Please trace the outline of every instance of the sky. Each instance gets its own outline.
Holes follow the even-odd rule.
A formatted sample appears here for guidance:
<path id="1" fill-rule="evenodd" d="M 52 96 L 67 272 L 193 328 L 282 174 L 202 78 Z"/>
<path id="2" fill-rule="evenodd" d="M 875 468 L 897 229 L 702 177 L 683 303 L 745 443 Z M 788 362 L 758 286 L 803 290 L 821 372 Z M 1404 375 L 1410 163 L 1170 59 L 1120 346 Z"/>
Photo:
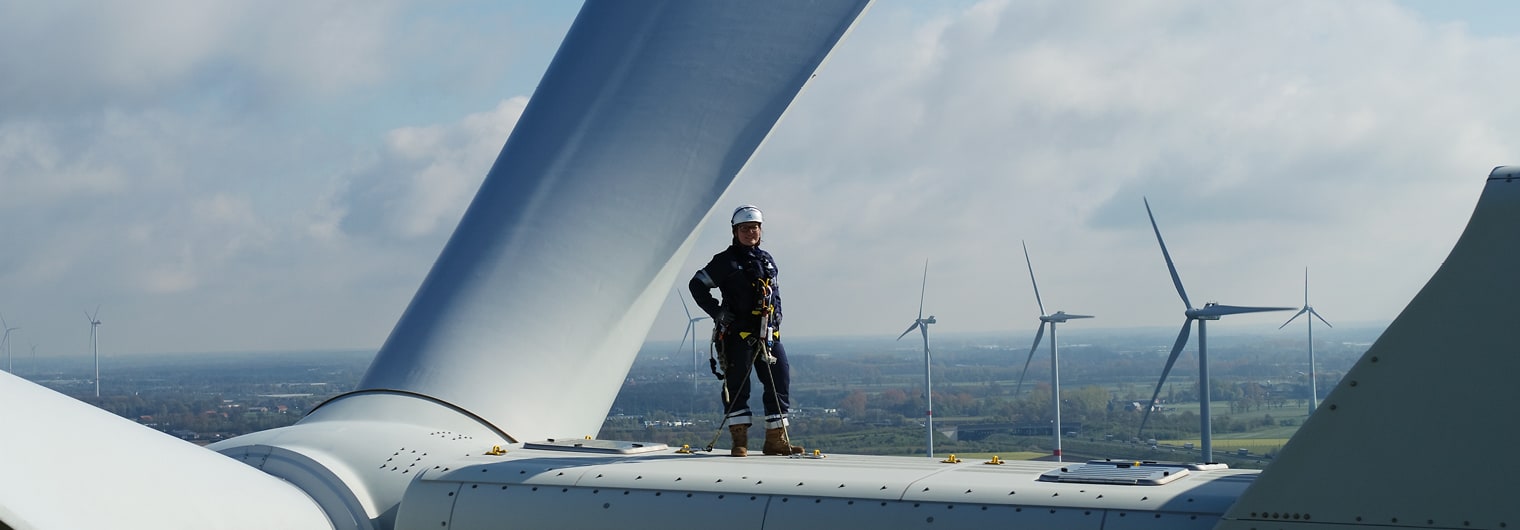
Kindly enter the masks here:
<path id="1" fill-rule="evenodd" d="M 881 0 L 874 4 L 797 101 L 708 220 L 686 269 L 694 271 L 728 243 L 727 216 L 733 206 L 753 202 L 766 212 L 766 243 L 780 265 L 788 336 L 897 335 L 915 319 L 927 259 L 925 314 L 937 315 L 936 333 L 1007 332 L 1013 341 L 1028 341 L 1039 313 L 1019 242 L 1027 243 L 1046 310 L 1098 315 L 1081 327 L 1178 327 L 1183 310 L 1144 212 L 1147 197 L 1193 303 L 1301 306 L 1307 267 L 1312 305 L 1334 324 L 1392 320 L 1437 268 L 1466 223 L 1486 175 L 1495 165 L 1520 164 L 1520 128 L 1517 8 L 1507 2 L 1277 1 L 1001 1 L 932 3 Z M 496 156 L 579 7 L 561 2 L 271 2 L 260 1 L 0 2 L 0 216 L 0 312 L 11 327 L 14 355 L 80 355 L 89 350 L 87 313 L 99 311 L 102 354 L 379 348 L 411 298 Z M 687 320 L 673 291 L 648 339 L 677 341 Z M 1236 316 L 1212 328 L 1271 331 L 1290 313 Z"/>

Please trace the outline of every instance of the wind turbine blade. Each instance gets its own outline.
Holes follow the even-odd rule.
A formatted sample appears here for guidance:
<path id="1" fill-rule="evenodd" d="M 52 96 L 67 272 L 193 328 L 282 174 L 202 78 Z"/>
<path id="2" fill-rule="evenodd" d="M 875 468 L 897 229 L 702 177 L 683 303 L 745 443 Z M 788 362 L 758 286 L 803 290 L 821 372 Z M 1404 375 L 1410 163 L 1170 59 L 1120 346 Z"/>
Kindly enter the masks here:
<path id="1" fill-rule="evenodd" d="M 1299 316 L 1304 314 L 1310 310 L 1309 308 L 1305 307 L 1298 312 L 1287 320 L 1284 324 L 1279 327 L 1279 329 L 1283 329 L 1286 325 L 1290 323 L 1294 320 Z"/>
<path id="2" fill-rule="evenodd" d="M 84 313 L 87 319 L 87 321 L 93 325 L 94 323 L 94 319 L 87 310 L 84 310 Z"/>
<path id="3" fill-rule="evenodd" d="M 1046 324 L 1043 321 L 1037 329 L 1037 333 L 1033 343 L 1016 387 L 1015 396 L 1019 395 L 1024 378 L 1027 373 L 1028 367 L 1041 341 Z"/>
<path id="4" fill-rule="evenodd" d="M 1027 246 L 1021 239 L 1021 244 L 1023 247 L 1026 260 L 1026 264 L 1029 270 L 1031 281 L 1041 316 L 1046 315 L 1039 293 L 1028 251 L 1027 250 Z"/>
<path id="5" fill-rule="evenodd" d="M 688 318 L 689 322 L 692 318 L 689 308 L 684 299 L 684 296 L 681 295 L 679 288 L 676 291 L 683 307 L 683 310 Z"/>
<path id="6" fill-rule="evenodd" d="M 1320 319 L 1325 325 L 1329 327 L 1334 327 L 1321 316 L 1312 308 L 1308 308 L 1307 310 L 1311 315 Z"/>
<path id="7" fill-rule="evenodd" d="M 1064 316 L 1067 319 L 1075 319 L 1096 318 L 1092 315 L 1084 315 L 1068 314 Z"/>
<path id="8" fill-rule="evenodd" d="M 1306 267 L 1305 270 L 1304 300 L 1304 306 L 1307 307 L 1309 306 L 1308 299 L 1308 267 Z"/>
<path id="9" fill-rule="evenodd" d="M 689 320 L 687 328 L 675 352 L 676 354 L 680 354 L 686 342 L 687 337 L 692 335 L 694 330 L 694 322 Z"/>
<path id="10" fill-rule="evenodd" d="M 0 328 L 8 328 L 8 324 L 6 322 L 3 317 L 3 314 L 0 314 Z"/>
<path id="11" fill-rule="evenodd" d="M 920 321 L 915 321 L 912 325 L 899 336 L 896 340 L 900 340 L 904 336 L 920 327 Z"/>
<path id="12" fill-rule="evenodd" d="M 1192 318 L 1185 321 L 1167 361 L 1152 397 L 1145 405 L 1145 412 L 1138 433 L 1142 433 L 1147 422 L 1153 406 L 1157 399 L 1166 379 L 1179 356 L 1182 349 L 1189 338 L 1192 321 Z M 1206 381 L 1200 384 L 1207 384 Z"/>
<path id="13" fill-rule="evenodd" d="M 918 317 L 920 321 L 923 317 L 923 311 L 924 299 L 926 290 L 927 270 L 928 259 L 926 258 L 924 267 L 923 280 L 921 286 L 921 297 Z"/>
<path id="14" fill-rule="evenodd" d="M 1264 307 L 1236 306 L 1220 305 L 1216 304 L 1214 305 L 1209 305 L 1194 312 L 1195 316 L 1224 316 L 1238 314 L 1261 312 L 1284 311 L 1296 309 L 1289 307 Z"/>
<path id="15" fill-rule="evenodd" d="M 1160 233 L 1157 225 L 1148 203 L 1148 199 L 1143 198 L 1147 211 L 1147 213 L 1151 223 L 1167 265 L 1172 279 L 1180 297 L 1188 309 L 1192 309 L 1192 306 L 1186 294 L 1182 283 Z"/>

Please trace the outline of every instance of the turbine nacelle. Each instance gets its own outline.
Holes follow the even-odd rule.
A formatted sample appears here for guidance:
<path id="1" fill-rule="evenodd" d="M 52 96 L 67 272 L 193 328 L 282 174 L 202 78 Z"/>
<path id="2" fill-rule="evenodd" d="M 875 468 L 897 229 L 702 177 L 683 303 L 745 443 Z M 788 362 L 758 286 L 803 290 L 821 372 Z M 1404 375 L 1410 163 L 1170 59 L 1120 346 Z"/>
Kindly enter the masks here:
<path id="1" fill-rule="evenodd" d="M 1095 318 L 1091 315 L 1082 315 L 1068 314 L 1063 311 L 1057 311 L 1056 313 L 1048 315 L 1043 315 L 1038 318 L 1043 322 L 1056 323 L 1063 323 L 1072 319 Z"/>
<path id="2" fill-rule="evenodd" d="M 1203 308 L 1189 309 L 1184 313 L 1189 319 L 1206 320 L 1219 320 L 1222 316 L 1238 314 L 1261 312 L 1294 310 L 1290 307 L 1264 307 L 1232 306 L 1209 302 Z"/>

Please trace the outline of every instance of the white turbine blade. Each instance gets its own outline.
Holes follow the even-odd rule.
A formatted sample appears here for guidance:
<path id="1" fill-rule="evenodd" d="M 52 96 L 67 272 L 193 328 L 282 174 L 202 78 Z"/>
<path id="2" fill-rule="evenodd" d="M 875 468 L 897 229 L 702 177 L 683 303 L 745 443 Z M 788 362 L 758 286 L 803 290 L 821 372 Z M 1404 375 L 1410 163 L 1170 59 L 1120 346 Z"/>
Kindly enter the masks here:
<path id="1" fill-rule="evenodd" d="M 684 348 L 684 346 L 688 337 L 693 335 L 694 329 L 694 321 L 689 320 L 688 325 L 679 344 L 675 351 L 678 355 Z"/>
<path id="2" fill-rule="evenodd" d="M 1077 319 L 1096 318 L 1092 315 L 1068 314 L 1063 317 L 1069 319 Z"/>
<path id="3" fill-rule="evenodd" d="M 1305 307 L 1282 324 L 1278 329 L 1283 329 L 1287 325 L 1293 321 L 1299 316 L 1304 314 L 1310 311 L 1309 307 Z"/>
<path id="4" fill-rule="evenodd" d="M 1304 306 L 1307 307 L 1309 306 L 1308 297 L 1308 269 L 1306 266 L 1305 271 L 1304 299 Z"/>
<path id="5" fill-rule="evenodd" d="M 470 206 L 356 389 L 411 393 L 457 406 L 520 440 L 597 433 L 645 336 L 693 247 L 697 230 L 806 84 L 866 6 L 867 2 L 795 2 L 588 2 L 576 19 Z M 480 370 L 486 356 L 511 365 L 540 368 L 563 362 L 578 369 Z M 567 395 L 556 407 L 534 407 L 503 396 Z"/>
<path id="6" fill-rule="evenodd" d="M 1037 333 L 1035 337 L 1025 364 L 1016 387 L 1015 396 L 1020 395 L 1021 386 L 1033 357 L 1042 339 L 1046 324 L 1043 321 L 1037 329 Z"/>
<path id="7" fill-rule="evenodd" d="M 920 327 L 920 321 L 916 320 L 910 327 L 901 334 L 899 336 L 896 340 L 899 340 L 912 331 Z"/>
<path id="8" fill-rule="evenodd" d="M 679 289 L 675 289 L 678 295 L 678 298 L 683 306 L 683 310 L 688 318 L 689 321 L 692 320 L 692 316 L 686 303 L 683 296 L 681 294 Z"/>
<path id="9" fill-rule="evenodd" d="M 926 291 L 927 271 L 928 259 L 926 258 L 924 267 L 923 278 L 921 286 L 921 297 L 918 315 L 920 321 L 923 317 L 923 313 L 924 299 Z"/>
<path id="10" fill-rule="evenodd" d="M 238 528 L 331 529 L 334 525 L 313 498 L 293 484 L 251 466 L 136 423 L 15 376 L 0 371 L 0 403 L 9 404 L 0 413 L 7 434 L 3 443 L 4 478 L 0 480 L 0 528 Z"/>
<path id="11" fill-rule="evenodd" d="M 1026 264 L 1028 268 L 1034 292 L 1041 315 L 1046 315 L 1041 299 L 1038 288 L 1032 268 L 1032 264 L 1027 249 L 1027 245 L 1022 241 L 1021 241 L 1026 259 Z"/>
<path id="12" fill-rule="evenodd" d="M 1192 319 L 1188 319 L 1184 323 L 1166 363 L 1152 397 L 1145 405 L 1145 410 L 1139 430 L 1142 434 L 1155 402 L 1170 372 L 1189 338 Z M 1206 381 L 1200 384 L 1207 384 Z"/>
<path id="13" fill-rule="evenodd" d="M 1329 327 L 1334 327 L 1320 315 L 1312 307 L 1307 309 L 1310 314 L 1314 317 L 1319 318 L 1325 325 Z"/>
<path id="14" fill-rule="evenodd" d="M 1196 316 L 1201 317 L 1224 316 L 1238 314 L 1262 312 L 1284 311 L 1296 309 L 1291 307 L 1260 307 L 1217 305 L 1210 305 L 1192 312 Z"/>
<path id="15" fill-rule="evenodd" d="M 1143 198 L 1148 215 L 1170 273 L 1172 279 L 1179 295 L 1187 308 L 1192 310 L 1192 306 L 1186 294 L 1178 273 L 1170 256 L 1148 203 L 1148 199 Z"/>
<path id="16" fill-rule="evenodd" d="M 3 314 L 0 314 L 0 327 L 8 327 L 8 325 L 3 317 Z"/>

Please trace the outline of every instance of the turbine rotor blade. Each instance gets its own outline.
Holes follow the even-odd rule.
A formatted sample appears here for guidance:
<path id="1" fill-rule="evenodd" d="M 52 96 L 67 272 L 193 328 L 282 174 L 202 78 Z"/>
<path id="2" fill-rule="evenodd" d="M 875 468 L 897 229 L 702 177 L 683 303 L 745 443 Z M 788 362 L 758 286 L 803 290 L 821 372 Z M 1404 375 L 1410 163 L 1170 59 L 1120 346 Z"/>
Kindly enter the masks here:
<path id="1" fill-rule="evenodd" d="M 1185 321 L 1167 361 L 1152 397 L 1145 405 L 1146 409 L 1137 436 L 1142 433 L 1152 409 L 1157 399 L 1166 379 L 1179 356 L 1182 349 L 1189 338 L 1192 321 L 1192 318 Z M 1207 382 L 1203 382 L 1200 384 L 1207 384 Z"/>
<path id="2" fill-rule="evenodd" d="M 681 295 L 679 288 L 676 291 L 683 307 L 683 312 L 684 310 L 689 321 L 692 317 L 688 307 L 684 299 L 684 296 Z"/>
<path id="3" fill-rule="evenodd" d="M 1329 327 L 1334 327 L 1321 316 L 1312 308 L 1308 308 L 1307 311 L 1313 316 L 1320 319 L 1325 325 Z"/>
<path id="4" fill-rule="evenodd" d="M 1167 265 L 1172 279 L 1180 297 L 1188 309 L 1192 309 L 1192 306 L 1186 294 L 1182 283 L 1160 233 L 1157 225 L 1148 203 L 1148 199 L 1143 198 L 1150 221 Z"/>
<path id="5" fill-rule="evenodd" d="M 1021 373 L 1018 384 L 1016 387 L 1015 396 L 1019 395 L 1021 387 L 1031 361 L 1042 339 L 1046 324 L 1043 321 L 1037 329 L 1037 333 L 1031 348 L 1022 372 Z"/>
<path id="6" fill-rule="evenodd" d="M 924 298 L 926 292 L 927 270 L 928 259 L 926 258 L 924 267 L 923 278 L 921 286 L 921 296 L 918 317 L 922 321 L 923 315 Z"/>
<path id="7" fill-rule="evenodd" d="M 675 351 L 678 355 L 684 347 L 687 337 L 693 335 L 694 327 L 694 322 L 689 321 L 686 331 L 683 335 L 681 341 L 678 345 L 677 349 Z"/>
<path id="8" fill-rule="evenodd" d="M 1286 325 L 1290 323 L 1294 320 L 1299 316 L 1311 310 L 1307 306 L 1298 312 L 1287 320 L 1284 324 L 1279 327 L 1279 329 L 1283 329 Z"/>
<path id="9" fill-rule="evenodd" d="M 1038 288 L 1032 268 L 1032 264 L 1027 249 L 1027 244 L 1021 241 L 1026 259 L 1026 264 L 1028 268 L 1034 292 L 1041 315 L 1046 315 L 1039 293 Z"/>
<path id="10" fill-rule="evenodd" d="M 1307 307 L 1309 306 L 1308 299 L 1308 266 L 1305 269 L 1305 275 L 1304 298 L 1304 306 Z"/>
<path id="11" fill-rule="evenodd" d="M 920 327 L 920 321 L 915 321 L 910 327 L 901 334 L 899 336 L 896 340 L 900 340 L 901 338 L 905 336 L 909 333 Z"/>

